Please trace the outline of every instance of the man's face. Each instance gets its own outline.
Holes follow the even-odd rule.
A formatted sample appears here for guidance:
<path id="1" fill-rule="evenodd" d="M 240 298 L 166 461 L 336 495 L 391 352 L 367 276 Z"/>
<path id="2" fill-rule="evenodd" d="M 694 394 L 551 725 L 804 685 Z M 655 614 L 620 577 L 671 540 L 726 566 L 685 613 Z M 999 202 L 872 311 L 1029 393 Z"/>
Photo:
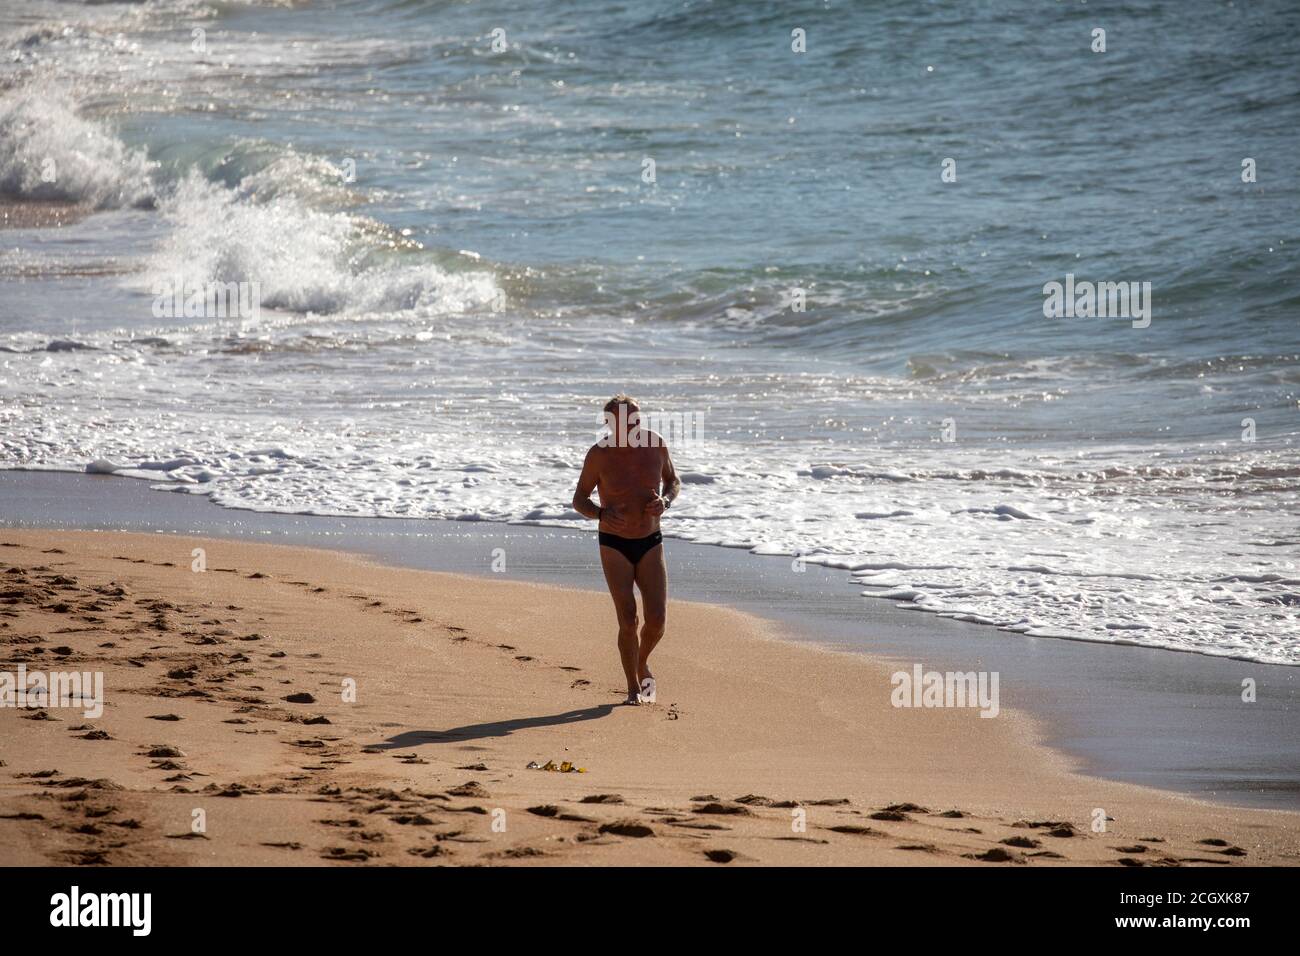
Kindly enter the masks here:
<path id="1" fill-rule="evenodd" d="M 626 438 L 629 434 L 639 431 L 640 413 L 639 407 L 632 403 L 622 403 L 604 412 L 605 424 L 610 434 L 609 444 L 619 448 L 627 445 Z"/>

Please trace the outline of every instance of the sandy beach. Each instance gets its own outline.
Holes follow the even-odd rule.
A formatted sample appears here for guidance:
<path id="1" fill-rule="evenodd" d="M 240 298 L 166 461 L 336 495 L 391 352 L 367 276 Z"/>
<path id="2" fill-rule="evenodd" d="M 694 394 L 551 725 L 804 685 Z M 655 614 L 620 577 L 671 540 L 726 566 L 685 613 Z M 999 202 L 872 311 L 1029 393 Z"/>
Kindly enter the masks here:
<path id="1" fill-rule="evenodd" d="M 8 670 L 103 672 L 103 715 L 88 719 L 79 708 L 0 709 L 0 861 L 6 864 L 739 865 L 1032 865 L 1188 866 L 1289 865 L 1300 861 L 1300 814 L 1235 808 L 1083 775 L 1041 742 L 1036 722 L 1008 707 L 991 720 L 970 709 L 910 709 L 891 706 L 891 664 L 781 639 L 772 624 L 724 607 L 674 601 L 656 667 L 662 689 L 656 706 L 624 707 L 607 597 L 586 591 L 384 567 L 345 553 L 168 535 L 6 529 L 0 537 L 0 631 Z M 527 766 L 567 763 L 584 772 L 551 772 Z M 192 571 L 199 548 L 206 571 Z"/>

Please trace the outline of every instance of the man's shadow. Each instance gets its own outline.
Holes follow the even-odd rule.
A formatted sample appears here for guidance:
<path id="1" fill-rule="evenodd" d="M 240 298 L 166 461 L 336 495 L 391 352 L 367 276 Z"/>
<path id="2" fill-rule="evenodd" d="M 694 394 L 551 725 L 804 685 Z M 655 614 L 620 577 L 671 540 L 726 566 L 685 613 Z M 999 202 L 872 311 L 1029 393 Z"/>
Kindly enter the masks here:
<path id="1" fill-rule="evenodd" d="M 551 715 L 511 719 L 463 726 L 440 731 L 409 731 L 396 735 L 381 743 L 367 746 L 379 749 L 403 749 L 422 744 L 437 743 L 457 743 L 494 737 L 505 737 L 519 730 L 568 724 L 605 717 L 613 711 L 615 705 L 605 704 Z"/>

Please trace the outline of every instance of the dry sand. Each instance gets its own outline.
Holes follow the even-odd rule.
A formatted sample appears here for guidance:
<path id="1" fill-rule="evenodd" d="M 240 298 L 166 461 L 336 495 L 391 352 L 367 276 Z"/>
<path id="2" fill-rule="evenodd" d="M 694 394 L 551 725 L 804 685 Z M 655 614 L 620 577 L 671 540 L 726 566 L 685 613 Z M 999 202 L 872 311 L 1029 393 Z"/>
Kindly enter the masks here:
<path id="1" fill-rule="evenodd" d="M 377 864 L 744 865 L 1187 865 L 1294 864 L 1300 860 L 1300 813 L 1232 808 L 1076 774 L 1064 758 L 1040 745 L 1033 721 L 1004 707 L 996 720 L 958 709 L 895 709 L 890 702 L 892 664 L 778 639 L 768 623 L 718 606 L 673 602 L 666 637 L 653 662 L 661 687 L 657 706 L 624 707 L 611 610 L 603 594 L 383 567 L 346 554 L 165 535 L 8 530 L 0 533 L 0 671 L 103 671 L 107 701 L 102 717 L 87 720 L 78 708 L 0 709 L 0 864 Z M 583 774 L 524 769 L 547 760 L 585 768 Z M 191 571 L 193 548 L 206 549 L 206 572 Z M 1099 807 L 1108 819 L 1105 833 L 1091 828 Z M 355 703 L 342 699 L 348 681 L 355 681 Z"/>

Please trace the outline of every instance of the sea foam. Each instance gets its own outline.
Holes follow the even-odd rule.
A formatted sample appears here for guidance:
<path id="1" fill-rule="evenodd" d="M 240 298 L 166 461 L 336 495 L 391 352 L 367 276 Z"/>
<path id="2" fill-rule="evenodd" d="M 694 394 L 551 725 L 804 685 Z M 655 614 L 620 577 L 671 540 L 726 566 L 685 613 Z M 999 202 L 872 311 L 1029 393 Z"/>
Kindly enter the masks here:
<path id="1" fill-rule="evenodd" d="M 488 271 L 452 272 L 389 228 L 373 220 L 345 212 L 313 208 L 292 192 L 279 192 L 264 201 L 253 201 L 243 189 L 230 189 L 191 172 L 161 204 L 174 229 L 148 267 L 155 282 L 181 274 L 188 283 L 260 282 L 262 307 L 307 313 L 386 313 L 412 311 L 427 315 L 467 311 L 490 304 L 499 292 L 494 277 Z"/>
<path id="2" fill-rule="evenodd" d="M 142 150 L 127 148 L 106 123 L 80 115 L 70 94 L 54 86 L 34 85 L 13 91 L 0 98 L 0 193 L 27 200 L 59 200 L 84 203 L 99 209 L 152 205 L 155 195 L 151 175 L 153 165 Z"/>

